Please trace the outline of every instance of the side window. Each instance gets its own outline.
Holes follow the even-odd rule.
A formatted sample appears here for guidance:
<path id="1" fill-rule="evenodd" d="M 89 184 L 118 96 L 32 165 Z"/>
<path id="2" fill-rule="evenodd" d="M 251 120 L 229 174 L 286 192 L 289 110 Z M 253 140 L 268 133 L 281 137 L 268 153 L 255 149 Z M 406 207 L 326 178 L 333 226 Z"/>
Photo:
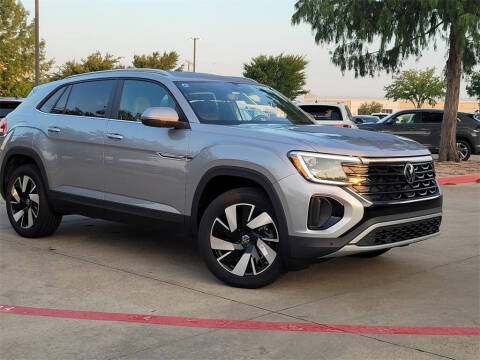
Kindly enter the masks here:
<path id="1" fill-rule="evenodd" d="M 397 116 L 393 119 L 393 122 L 396 124 L 410 124 L 414 122 L 415 113 L 405 113 Z"/>
<path id="2" fill-rule="evenodd" d="M 72 87 L 65 110 L 65 114 L 72 115 L 104 118 L 106 114 L 106 111 L 111 94 L 115 84 L 115 80 L 99 80 L 97 81 L 90 81 L 73 84 Z"/>
<path id="3" fill-rule="evenodd" d="M 174 100 L 165 88 L 157 84 L 151 82 L 138 80 L 125 80 L 124 82 L 120 104 L 117 118 L 121 120 L 137 121 L 140 120 L 142 114 L 148 107 L 169 107 L 178 110 Z"/>
<path id="4" fill-rule="evenodd" d="M 424 112 L 422 118 L 422 122 L 425 123 L 435 123 L 440 124 L 442 121 L 443 117 L 443 113 L 439 112 L 434 112 L 430 113 L 428 112 Z"/>
<path id="5" fill-rule="evenodd" d="M 67 86 L 69 87 L 65 87 L 65 89 L 58 101 L 56 103 L 51 110 L 51 113 L 60 114 L 64 113 L 65 108 L 68 97 L 69 94 L 71 90 L 71 86 Z"/>
<path id="6" fill-rule="evenodd" d="M 43 112 L 47 112 L 47 113 L 51 112 L 51 111 L 53 107 L 64 92 L 66 88 L 66 86 L 65 86 L 56 90 L 44 103 L 40 108 L 39 110 Z"/>

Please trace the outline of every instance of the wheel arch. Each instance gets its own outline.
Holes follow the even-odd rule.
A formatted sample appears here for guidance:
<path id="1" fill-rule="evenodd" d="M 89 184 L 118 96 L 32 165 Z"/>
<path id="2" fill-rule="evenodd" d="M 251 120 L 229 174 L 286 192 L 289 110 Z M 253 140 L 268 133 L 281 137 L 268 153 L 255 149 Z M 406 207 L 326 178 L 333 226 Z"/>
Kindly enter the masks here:
<path id="1" fill-rule="evenodd" d="M 199 182 L 194 195 L 191 207 L 190 227 L 192 232 L 196 235 L 199 225 L 201 216 L 208 205 L 203 202 L 210 200 L 224 192 L 235 188 L 247 186 L 254 186 L 260 188 L 268 197 L 274 209 L 279 224 L 282 228 L 284 234 L 288 234 L 288 232 L 285 213 L 281 202 L 271 181 L 263 174 L 255 170 L 251 169 L 232 166 L 219 166 L 208 170 L 203 176 Z M 218 190 L 211 195 L 207 192 L 216 184 L 216 181 L 224 181 L 229 180 L 237 179 L 233 182 L 224 187 L 214 188 Z"/>
<path id="2" fill-rule="evenodd" d="M 48 182 L 48 178 L 44 167 L 40 157 L 35 151 L 29 148 L 25 147 L 14 147 L 16 148 L 9 149 L 5 155 L 4 159 L 2 163 L 0 174 L 0 189 L 2 197 L 5 199 L 6 185 L 7 187 L 6 177 L 9 172 L 14 168 L 17 163 L 17 166 L 29 163 L 36 165 L 40 172 L 40 175 L 46 188 L 45 189 L 48 193 L 49 187 Z"/>

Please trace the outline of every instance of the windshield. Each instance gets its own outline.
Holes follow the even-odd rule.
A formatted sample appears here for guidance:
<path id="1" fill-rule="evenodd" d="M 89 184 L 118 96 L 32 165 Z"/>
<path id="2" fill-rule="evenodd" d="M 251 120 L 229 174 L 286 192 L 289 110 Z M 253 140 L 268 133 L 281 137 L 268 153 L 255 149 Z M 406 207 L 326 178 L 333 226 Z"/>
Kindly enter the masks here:
<path id="1" fill-rule="evenodd" d="M 186 82 L 182 81 L 175 83 L 187 100 L 201 123 L 224 125 L 255 124 L 288 124 L 309 125 L 314 123 L 307 115 L 279 93 L 265 86 L 224 82 L 204 82 L 192 81 Z"/>

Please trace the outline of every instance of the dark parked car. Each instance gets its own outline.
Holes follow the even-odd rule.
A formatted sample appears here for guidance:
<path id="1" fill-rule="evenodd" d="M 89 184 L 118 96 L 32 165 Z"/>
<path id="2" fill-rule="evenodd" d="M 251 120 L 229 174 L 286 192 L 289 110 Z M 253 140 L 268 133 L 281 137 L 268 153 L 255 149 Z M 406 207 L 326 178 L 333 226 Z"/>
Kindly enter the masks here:
<path id="1" fill-rule="evenodd" d="M 380 121 L 380 118 L 376 116 L 368 115 L 355 115 L 352 120 L 356 124 L 365 124 L 376 123 Z"/>
<path id="2" fill-rule="evenodd" d="M 400 111 L 382 119 L 378 123 L 357 125 L 361 129 L 389 133 L 409 138 L 419 142 L 429 148 L 432 153 L 438 153 L 440 140 L 441 126 L 443 115 L 443 110 L 421 109 L 407 110 Z M 480 153 L 480 120 L 476 119 L 472 113 L 467 113 L 459 112 L 457 119 L 457 149 L 461 160 L 468 160 L 471 154 L 476 154 Z"/>
<path id="3" fill-rule="evenodd" d="M 5 132 L 6 125 L 6 121 L 4 118 L 20 104 L 23 100 L 22 98 L 10 97 L 0 97 L 0 136 L 4 134 Z"/>

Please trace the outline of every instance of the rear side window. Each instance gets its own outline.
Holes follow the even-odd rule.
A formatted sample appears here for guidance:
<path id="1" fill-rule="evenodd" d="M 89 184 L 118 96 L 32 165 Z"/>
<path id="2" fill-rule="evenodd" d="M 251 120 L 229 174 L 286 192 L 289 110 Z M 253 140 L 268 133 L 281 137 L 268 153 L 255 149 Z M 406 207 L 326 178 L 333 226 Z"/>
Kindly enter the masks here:
<path id="1" fill-rule="evenodd" d="M 435 112 L 435 113 L 424 112 L 423 114 L 422 112 L 422 123 L 441 123 L 443 118 L 443 113 L 439 113 Z"/>
<path id="2" fill-rule="evenodd" d="M 315 120 L 322 120 L 324 121 L 335 120 L 339 121 L 343 119 L 339 108 L 334 106 L 320 105 L 303 105 L 299 107 L 301 107 L 305 112 L 309 113 L 313 116 Z"/>
<path id="3" fill-rule="evenodd" d="M 117 118 L 121 120 L 136 121 L 140 120 L 142 114 L 148 107 L 169 107 L 174 109 L 178 112 L 175 101 L 165 88 L 157 84 L 151 82 L 138 80 L 125 80 L 124 82 L 120 104 Z"/>
<path id="4" fill-rule="evenodd" d="M 65 109 L 66 103 L 71 90 L 71 86 L 66 86 L 68 87 L 65 87 L 63 92 L 61 92 L 61 95 L 52 108 L 50 112 L 52 113 L 59 114 L 63 114 Z"/>
<path id="5" fill-rule="evenodd" d="M 64 92 L 66 88 L 67 87 L 61 87 L 54 92 L 43 104 L 40 108 L 39 110 L 45 112 L 51 112 L 51 111 L 53 107 L 57 102 L 60 97 Z"/>
<path id="6" fill-rule="evenodd" d="M 99 81 L 91 81 L 73 84 L 67 103 L 65 110 L 65 114 L 72 115 L 104 118 L 106 114 L 107 106 L 115 84 L 115 80 L 103 80 Z"/>

